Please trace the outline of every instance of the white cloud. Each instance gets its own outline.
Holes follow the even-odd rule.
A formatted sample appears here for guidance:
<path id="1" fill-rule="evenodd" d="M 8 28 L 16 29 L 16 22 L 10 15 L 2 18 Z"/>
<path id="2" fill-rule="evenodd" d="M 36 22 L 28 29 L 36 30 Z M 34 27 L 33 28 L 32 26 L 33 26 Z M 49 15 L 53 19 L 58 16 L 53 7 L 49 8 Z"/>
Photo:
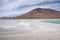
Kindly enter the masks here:
<path id="1" fill-rule="evenodd" d="M 53 8 L 54 9 L 54 7 L 56 7 L 56 5 L 58 5 L 58 4 L 51 4 L 51 5 L 50 4 L 45 6 L 44 5 L 35 5 L 35 4 L 37 4 L 37 3 L 43 3 L 43 2 L 52 2 L 52 1 L 57 1 L 57 0 L 2 0 L 2 3 L 0 3 L 0 6 L 2 4 L 2 6 L 0 7 L 0 10 L 1 11 L 0 14 L 1 16 L 0 17 L 3 17 L 4 16 L 14 15 L 14 14 L 22 14 L 25 13 L 35 8 L 41 7 L 41 8 Z M 26 5 L 35 5 L 35 6 L 30 6 L 30 7 L 23 8 L 23 6 L 26 6 Z M 20 10 L 16 10 L 15 11 L 13 9 L 19 8 L 18 7 L 22 7 Z M 60 5 L 59 6 L 60 6 Z M 58 7 L 58 6 L 57 6 Z"/>

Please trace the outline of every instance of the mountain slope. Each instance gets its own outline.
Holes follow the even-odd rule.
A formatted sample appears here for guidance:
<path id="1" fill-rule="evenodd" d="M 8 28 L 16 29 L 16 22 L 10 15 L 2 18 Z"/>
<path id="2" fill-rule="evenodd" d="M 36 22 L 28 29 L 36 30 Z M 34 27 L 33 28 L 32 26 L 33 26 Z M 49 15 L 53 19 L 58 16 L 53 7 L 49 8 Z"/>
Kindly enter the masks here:
<path id="1" fill-rule="evenodd" d="M 27 13 L 17 17 L 12 17 L 14 18 L 21 19 L 19 18 L 24 19 L 36 19 L 45 18 L 43 19 L 48 18 L 60 18 L 60 12 L 55 10 L 42 8 L 38 8 L 34 9 L 31 11 Z"/>
<path id="2" fill-rule="evenodd" d="M 29 12 L 19 16 L 15 17 L 6 17 L 0 19 L 56 19 L 60 18 L 60 11 L 58 11 L 51 9 L 41 8 L 38 8 L 34 9 Z"/>

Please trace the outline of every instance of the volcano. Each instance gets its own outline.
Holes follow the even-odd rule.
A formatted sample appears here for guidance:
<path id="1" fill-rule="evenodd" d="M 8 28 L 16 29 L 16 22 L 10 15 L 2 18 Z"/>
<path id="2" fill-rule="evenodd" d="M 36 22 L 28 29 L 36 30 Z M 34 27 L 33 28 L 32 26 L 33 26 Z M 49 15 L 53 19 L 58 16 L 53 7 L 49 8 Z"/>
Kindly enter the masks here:
<path id="1" fill-rule="evenodd" d="M 60 18 L 60 11 L 58 11 L 51 9 L 41 8 L 38 8 L 34 9 L 22 15 L 16 17 L 12 17 L 12 19 L 56 19 Z"/>

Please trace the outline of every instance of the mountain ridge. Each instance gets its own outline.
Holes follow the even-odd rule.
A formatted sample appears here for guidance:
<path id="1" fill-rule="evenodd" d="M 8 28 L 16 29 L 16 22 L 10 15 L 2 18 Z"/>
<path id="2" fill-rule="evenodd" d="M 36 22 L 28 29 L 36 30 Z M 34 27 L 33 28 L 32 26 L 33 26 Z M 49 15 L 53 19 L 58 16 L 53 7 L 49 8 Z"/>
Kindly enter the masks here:
<path id="1" fill-rule="evenodd" d="M 35 19 L 44 18 L 60 18 L 60 11 L 58 11 L 50 9 L 39 8 L 35 8 L 37 9 L 34 9 L 27 13 L 17 17 L 16 18 L 20 19 L 18 18 L 25 19 L 25 18 L 28 19 L 32 19 L 37 18 Z"/>
<path id="2" fill-rule="evenodd" d="M 58 11 L 51 9 L 41 8 L 37 8 L 35 9 L 34 9 L 22 15 L 16 17 L 12 17 L 9 19 L 51 19 L 54 18 L 52 19 L 59 18 L 60 18 L 60 11 Z"/>

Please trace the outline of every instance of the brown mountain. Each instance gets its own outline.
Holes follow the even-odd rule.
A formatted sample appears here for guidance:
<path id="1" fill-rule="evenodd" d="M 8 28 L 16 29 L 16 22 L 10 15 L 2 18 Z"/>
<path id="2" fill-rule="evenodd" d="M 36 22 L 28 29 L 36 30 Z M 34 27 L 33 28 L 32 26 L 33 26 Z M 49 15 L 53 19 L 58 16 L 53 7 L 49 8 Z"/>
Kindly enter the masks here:
<path id="1" fill-rule="evenodd" d="M 39 8 L 35 8 L 37 9 L 34 9 L 31 11 L 27 13 L 20 16 L 14 17 L 12 18 L 23 19 L 38 19 L 43 18 L 41 19 L 45 18 L 43 19 L 47 18 L 51 18 L 49 19 L 54 18 L 60 18 L 60 11 L 58 11 L 51 9 Z"/>
<path id="2" fill-rule="evenodd" d="M 8 18 L 6 19 L 51 19 L 54 18 L 52 19 L 56 18 L 54 19 L 58 18 L 56 19 L 60 18 L 60 11 L 58 11 L 51 9 L 41 8 L 37 8 L 35 9 L 34 9 L 29 12 L 22 15 L 16 17 Z"/>

